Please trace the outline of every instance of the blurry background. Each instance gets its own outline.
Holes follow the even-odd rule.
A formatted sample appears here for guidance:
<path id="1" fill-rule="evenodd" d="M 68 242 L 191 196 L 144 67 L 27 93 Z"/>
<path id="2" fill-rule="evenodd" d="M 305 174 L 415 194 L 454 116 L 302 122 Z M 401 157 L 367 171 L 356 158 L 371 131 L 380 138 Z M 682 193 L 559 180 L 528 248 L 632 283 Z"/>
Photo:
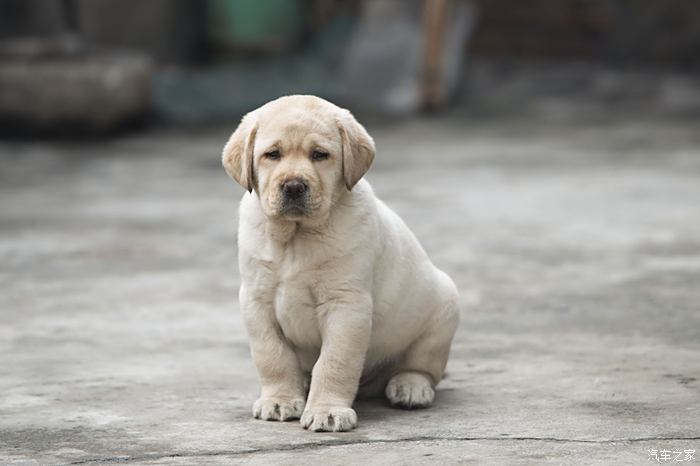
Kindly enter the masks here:
<path id="1" fill-rule="evenodd" d="M 0 463 L 266 464 L 486 464 L 640 464 L 649 461 L 647 449 L 700 450 L 700 0 L 133 0 L 0 0 L 0 295 Z M 360 428 L 345 435 L 304 433 L 297 424 L 255 422 L 249 414 L 259 388 L 236 298 L 240 280 L 236 263 L 237 203 L 244 191 L 226 176 L 220 162 L 221 149 L 243 114 L 276 97 L 291 93 L 316 93 L 352 110 L 375 139 L 378 154 L 367 176 L 377 194 L 406 221 L 436 265 L 454 278 L 462 296 L 463 316 L 433 408 L 408 412 L 392 410 L 380 400 L 356 403 Z"/>
<path id="2" fill-rule="evenodd" d="M 646 111 L 695 112 L 700 106 L 697 77 L 700 58 L 700 6 L 692 0 L 449 0 L 262 0 L 146 0 L 127 4 L 118 0 L 1 0 L 0 5 L 0 127 L 4 136 L 45 134 L 83 136 L 146 123 L 195 124 L 237 120 L 244 113 L 277 96 L 292 93 L 314 93 L 357 111 L 390 117 L 460 105 L 474 113 L 490 111 L 558 113 L 560 98 L 579 99 L 581 113 L 604 104 L 619 111 L 620 105 Z"/>

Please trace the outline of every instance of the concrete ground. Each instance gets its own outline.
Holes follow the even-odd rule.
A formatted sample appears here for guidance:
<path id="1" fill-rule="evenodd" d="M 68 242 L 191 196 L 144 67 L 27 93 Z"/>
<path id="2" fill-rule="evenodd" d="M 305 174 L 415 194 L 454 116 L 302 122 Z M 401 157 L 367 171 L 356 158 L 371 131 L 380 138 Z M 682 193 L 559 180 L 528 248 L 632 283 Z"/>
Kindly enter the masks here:
<path id="1" fill-rule="evenodd" d="M 106 142 L 49 144 L 1 143 L 0 153 L 0 464 L 132 463 L 137 464 L 536 464 L 649 464 L 649 450 L 697 450 L 694 461 L 700 461 L 700 126 L 692 121 L 619 118 L 597 123 L 495 119 L 461 120 L 442 118 L 371 128 L 380 149 L 368 178 L 379 195 L 406 220 L 437 264 L 453 276 L 461 291 L 464 311 L 445 379 L 432 409 L 408 412 L 391 409 L 381 401 L 357 402 L 360 426 L 351 433 L 310 433 L 295 423 L 275 423 L 252 420 L 250 408 L 259 390 L 237 304 L 236 213 L 242 190 L 225 176 L 218 158 L 228 130 L 158 132 Z"/>

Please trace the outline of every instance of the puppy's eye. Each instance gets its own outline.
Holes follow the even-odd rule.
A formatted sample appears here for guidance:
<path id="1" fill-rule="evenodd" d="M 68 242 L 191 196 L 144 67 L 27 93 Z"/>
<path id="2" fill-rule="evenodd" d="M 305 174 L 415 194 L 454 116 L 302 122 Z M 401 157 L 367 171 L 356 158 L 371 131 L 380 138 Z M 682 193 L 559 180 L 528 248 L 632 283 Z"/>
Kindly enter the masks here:
<path id="1" fill-rule="evenodd" d="M 264 153 L 264 157 L 271 160 L 279 160 L 281 157 L 281 155 L 279 151 L 278 150 L 275 150 L 271 151 Z"/>
<path id="2" fill-rule="evenodd" d="M 329 154 L 328 153 L 316 150 L 312 154 L 311 158 L 315 161 L 320 161 L 325 160 L 329 158 Z"/>

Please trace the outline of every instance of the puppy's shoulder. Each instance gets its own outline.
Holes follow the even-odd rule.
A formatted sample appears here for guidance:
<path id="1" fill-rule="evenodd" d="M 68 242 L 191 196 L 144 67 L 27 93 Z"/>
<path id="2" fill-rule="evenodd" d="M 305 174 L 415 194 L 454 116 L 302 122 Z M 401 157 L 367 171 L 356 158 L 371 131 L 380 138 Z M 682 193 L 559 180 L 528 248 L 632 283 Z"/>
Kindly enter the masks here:
<path id="1" fill-rule="evenodd" d="M 376 204 L 378 200 L 376 197 L 372 188 L 368 181 L 362 179 L 352 188 L 351 195 L 346 197 L 347 206 L 353 215 L 366 214 L 376 214 L 377 205 Z"/>
<path id="2" fill-rule="evenodd" d="M 259 247 L 260 240 L 265 236 L 260 233 L 264 230 L 264 214 L 261 209 L 259 201 L 255 194 L 245 193 L 241 200 L 239 207 L 238 230 L 238 241 L 240 250 L 249 247 L 254 248 Z"/>
<path id="3" fill-rule="evenodd" d="M 246 192 L 242 197 L 239 206 L 239 216 L 241 220 L 250 220 L 255 218 L 262 214 L 259 203 L 259 200 L 255 194 Z"/>

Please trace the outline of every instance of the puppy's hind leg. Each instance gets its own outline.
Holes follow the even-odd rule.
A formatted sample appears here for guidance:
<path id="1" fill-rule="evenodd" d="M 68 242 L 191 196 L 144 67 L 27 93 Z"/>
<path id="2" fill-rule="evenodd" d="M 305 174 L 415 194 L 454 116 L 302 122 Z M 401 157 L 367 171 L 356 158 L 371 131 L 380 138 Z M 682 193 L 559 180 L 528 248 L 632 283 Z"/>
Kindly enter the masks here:
<path id="1" fill-rule="evenodd" d="M 459 313 L 456 299 L 449 298 L 442 311 L 437 313 L 430 321 L 425 331 L 408 349 L 393 371 L 394 374 L 386 385 L 385 394 L 392 406 L 411 409 L 428 407 L 432 404 L 435 394 L 435 387 L 442 378 L 449 354 L 451 342 L 455 332 L 459 318 Z"/>

